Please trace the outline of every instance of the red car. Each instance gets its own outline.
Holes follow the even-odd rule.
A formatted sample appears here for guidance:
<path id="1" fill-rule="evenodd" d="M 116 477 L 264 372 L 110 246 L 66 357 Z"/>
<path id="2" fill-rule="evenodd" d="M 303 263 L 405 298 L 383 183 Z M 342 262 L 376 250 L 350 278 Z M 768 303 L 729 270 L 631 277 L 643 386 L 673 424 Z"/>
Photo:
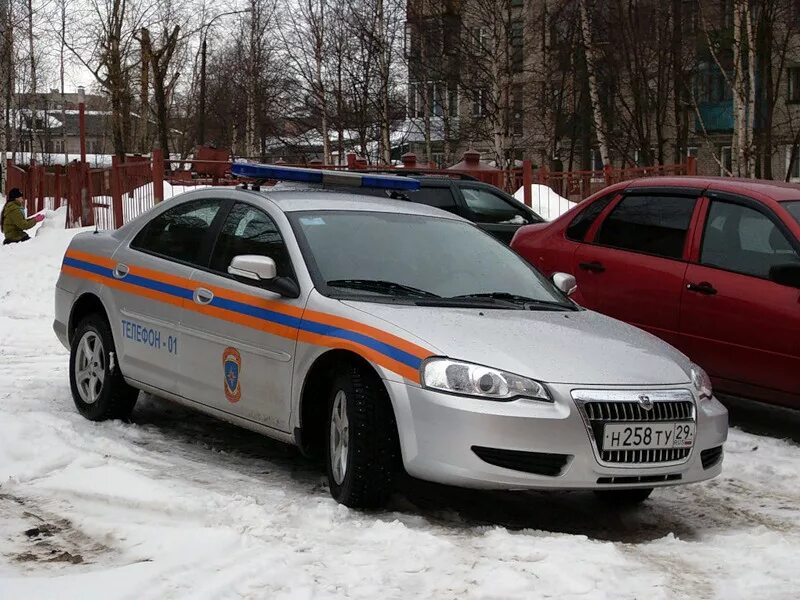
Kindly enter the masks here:
<path id="1" fill-rule="evenodd" d="M 677 347 L 706 370 L 720 393 L 800 408 L 800 186 L 767 181 L 710 178 L 662 177 L 623 182 L 602 190 L 552 222 L 521 227 L 510 246 L 548 276 L 560 271 L 575 275 L 579 286 L 573 297 L 581 305 L 645 329 Z"/>

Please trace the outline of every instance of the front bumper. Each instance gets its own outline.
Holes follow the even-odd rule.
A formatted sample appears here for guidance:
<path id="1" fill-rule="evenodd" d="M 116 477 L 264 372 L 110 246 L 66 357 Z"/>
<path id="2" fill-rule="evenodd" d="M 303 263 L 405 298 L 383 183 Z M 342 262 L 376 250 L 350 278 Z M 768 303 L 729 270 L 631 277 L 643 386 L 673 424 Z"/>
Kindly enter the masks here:
<path id="1" fill-rule="evenodd" d="M 663 465 L 604 465 L 600 463 L 585 421 L 572 397 L 572 390 L 588 386 L 547 385 L 556 402 L 548 403 L 525 399 L 508 402 L 500 402 L 450 395 L 396 382 L 385 381 L 394 406 L 404 465 L 410 475 L 426 480 L 463 487 L 494 489 L 615 489 L 691 483 L 713 478 L 721 472 L 722 460 L 704 469 L 700 452 L 721 446 L 726 441 L 728 424 L 727 410 L 716 399 L 700 401 L 692 393 L 696 406 L 696 442 L 684 463 Z M 544 475 L 491 464 L 476 454 L 475 447 L 531 453 L 566 455 L 567 459 L 556 474 Z M 677 386 L 652 386 L 647 393 Z M 620 389 L 597 386 L 597 390 Z"/>

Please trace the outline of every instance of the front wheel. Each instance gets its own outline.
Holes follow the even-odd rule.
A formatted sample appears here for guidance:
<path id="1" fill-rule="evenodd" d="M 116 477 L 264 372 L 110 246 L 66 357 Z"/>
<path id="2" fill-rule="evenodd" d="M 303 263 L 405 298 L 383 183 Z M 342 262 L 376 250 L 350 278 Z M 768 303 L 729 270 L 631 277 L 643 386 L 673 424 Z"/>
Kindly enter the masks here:
<path id="1" fill-rule="evenodd" d="M 639 488 L 637 489 L 605 490 L 597 490 L 595 493 L 599 499 L 608 504 L 622 507 L 639 505 L 646 500 L 651 494 L 654 488 Z"/>
<path id="2" fill-rule="evenodd" d="M 89 420 L 98 421 L 113 419 L 128 419 L 137 399 L 138 391 L 126 383 L 116 362 L 113 338 L 107 322 L 101 315 L 92 314 L 79 323 L 72 337 L 70 357 L 70 382 L 73 399 L 79 412 Z"/>
<path id="3" fill-rule="evenodd" d="M 391 492 L 398 451 L 396 426 L 389 398 L 380 380 L 364 368 L 357 366 L 346 366 L 336 378 L 329 395 L 326 435 L 326 459 L 329 485 L 331 494 L 338 502 L 353 508 L 375 508 L 384 506 Z"/>

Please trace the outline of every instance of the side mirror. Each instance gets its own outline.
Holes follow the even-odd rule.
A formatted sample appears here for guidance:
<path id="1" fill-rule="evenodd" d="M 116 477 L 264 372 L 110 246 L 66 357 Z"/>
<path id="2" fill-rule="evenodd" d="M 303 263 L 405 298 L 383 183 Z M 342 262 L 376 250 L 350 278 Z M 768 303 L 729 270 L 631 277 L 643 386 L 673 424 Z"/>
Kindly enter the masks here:
<path id="1" fill-rule="evenodd" d="M 277 268 L 273 259 L 265 256 L 253 255 L 240 255 L 233 258 L 228 268 L 228 273 L 235 276 L 257 281 L 262 281 L 275 279 L 277 275 Z"/>
<path id="2" fill-rule="evenodd" d="M 269 257 L 257 255 L 240 255 L 233 258 L 228 268 L 228 273 L 236 277 L 260 283 L 263 288 L 285 297 L 296 298 L 300 296 L 300 288 L 294 280 L 288 277 L 277 277 L 277 268 L 274 260 Z"/>
<path id="3" fill-rule="evenodd" d="M 786 263 L 788 264 L 773 265 L 769 271 L 769 279 L 776 283 L 796 288 L 800 288 L 800 263 Z"/>
<path id="4" fill-rule="evenodd" d="M 572 295 L 577 289 L 577 283 L 576 279 L 573 275 L 561 272 L 553 273 L 552 280 L 556 288 L 568 296 Z"/>

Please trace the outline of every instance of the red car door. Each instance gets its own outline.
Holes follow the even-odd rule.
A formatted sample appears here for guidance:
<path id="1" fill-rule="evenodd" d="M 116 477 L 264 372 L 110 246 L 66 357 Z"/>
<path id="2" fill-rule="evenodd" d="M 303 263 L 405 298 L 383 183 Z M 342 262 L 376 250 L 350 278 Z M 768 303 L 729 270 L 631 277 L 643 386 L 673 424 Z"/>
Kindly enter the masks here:
<path id="1" fill-rule="evenodd" d="M 587 237 L 589 242 L 579 246 L 574 255 L 572 272 L 576 274 L 580 301 L 587 307 L 643 328 L 674 344 L 678 328 L 680 299 L 687 264 L 688 236 L 695 212 L 698 191 L 688 191 L 684 194 L 671 190 L 660 193 L 651 189 L 627 192 L 613 205 L 601 221 L 593 226 Z"/>
<path id="2" fill-rule="evenodd" d="M 800 263 L 797 240 L 772 210 L 764 204 L 738 196 L 710 193 L 700 210 L 703 223 L 702 236 L 697 234 L 692 254 L 695 260 L 687 269 L 681 304 L 680 331 L 686 353 L 710 374 L 721 391 L 782 404 L 796 404 L 800 398 L 800 289 L 770 281 L 770 270 L 773 266 Z"/>

